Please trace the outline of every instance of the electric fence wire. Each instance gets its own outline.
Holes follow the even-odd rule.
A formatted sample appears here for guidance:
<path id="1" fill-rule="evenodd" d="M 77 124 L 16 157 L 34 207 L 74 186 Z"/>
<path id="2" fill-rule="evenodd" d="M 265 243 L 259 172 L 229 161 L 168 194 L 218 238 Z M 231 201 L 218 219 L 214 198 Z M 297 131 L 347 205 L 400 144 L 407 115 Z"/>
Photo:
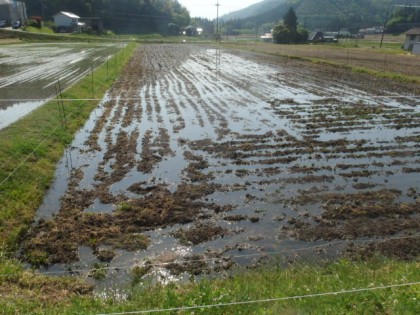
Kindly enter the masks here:
<path id="1" fill-rule="evenodd" d="M 268 303 L 285 301 L 292 300 L 298 300 L 312 298 L 316 298 L 328 296 L 335 296 L 347 294 L 351 294 L 363 292 L 368 292 L 389 289 L 399 288 L 419 285 L 420 282 L 410 282 L 408 283 L 394 284 L 377 286 L 373 287 L 369 287 L 354 289 L 345 289 L 338 291 L 327 292 L 321 293 L 315 293 L 303 295 L 299 295 L 284 297 L 272 298 L 256 300 L 242 301 L 213 304 L 210 304 L 178 307 L 162 309 L 144 310 L 123 312 L 113 313 L 102 313 L 96 315 L 119 315 L 142 314 L 186 311 L 197 310 L 226 307 L 231 306 L 246 305 Z"/>
<path id="2" fill-rule="evenodd" d="M 147 263 L 147 266 L 154 267 L 163 267 L 176 264 L 199 262 L 213 262 L 224 258 L 237 259 L 249 258 L 265 256 L 272 256 L 282 254 L 286 254 L 302 252 L 317 249 L 349 243 L 366 243 L 366 240 L 342 240 L 340 241 L 330 242 L 323 244 L 294 249 L 285 249 L 278 251 L 265 252 L 250 254 L 226 256 L 224 257 L 216 257 L 186 260 L 162 263 Z M 93 271 L 109 270 L 128 270 L 141 265 L 135 264 L 133 265 L 125 265 L 109 267 L 92 268 L 57 271 L 50 271 L 40 272 L 40 274 L 47 275 L 56 275 L 89 273 Z M 414 235 L 395 237 L 383 239 L 381 241 L 401 240 L 411 238 L 416 238 L 420 236 L 420 234 L 416 234 Z M 19 276 L 18 272 L 13 274 L 0 274 L 0 278 L 14 277 Z"/>

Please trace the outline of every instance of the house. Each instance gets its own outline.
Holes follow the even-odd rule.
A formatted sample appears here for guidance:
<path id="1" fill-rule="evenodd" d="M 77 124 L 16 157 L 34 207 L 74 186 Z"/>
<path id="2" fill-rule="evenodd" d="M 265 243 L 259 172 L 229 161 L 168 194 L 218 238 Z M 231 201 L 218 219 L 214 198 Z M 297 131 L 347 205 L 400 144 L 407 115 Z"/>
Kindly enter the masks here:
<path id="1" fill-rule="evenodd" d="M 271 33 L 266 33 L 260 37 L 262 41 L 263 40 L 265 42 L 273 42 L 273 33 L 269 32 Z"/>
<path id="2" fill-rule="evenodd" d="M 272 28 L 270 32 L 263 34 L 265 35 L 260 36 L 260 39 L 265 42 L 273 42 L 274 40 L 273 34 L 273 30 Z"/>
<path id="3" fill-rule="evenodd" d="M 337 43 L 337 39 L 336 35 L 333 34 L 333 32 L 328 32 L 326 33 L 319 30 L 314 30 L 314 31 L 310 33 L 308 37 L 308 41 L 311 43 Z"/>
<path id="4" fill-rule="evenodd" d="M 84 23 L 87 31 L 89 32 L 90 31 L 100 34 L 104 32 L 104 21 L 102 18 L 96 17 L 85 17 L 81 18 L 81 23 Z"/>
<path id="5" fill-rule="evenodd" d="M 27 20 L 26 6 L 24 2 L 20 1 L 10 0 L 0 0 L 0 20 L 5 21 L 10 25 L 18 21 L 19 21 L 23 22 Z"/>
<path id="6" fill-rule="evenodd" d="M 413 51 L 413 49 L 416 43 L 420 43 L 420 28 L 413 28 L 406 32 L 406 39 L 404 45 L 404 50 L 411 51 Z"/>
<path id="7" fill-rule="evenodd" d="M 54 21 L 56 30 L 57 32 L 68 33 L 77 32 L 81 32 L 82 27 L 86 26 L 84 25 L 86 24 L 79 22 L 80 17 L 74 14 L 69 12 L 61 11 L 53 16 Z"/>
<path id="8" fill-rule="evenodd" d="M 416 55 L 420 55 L 420 42 L 418 42 L 414 44 L 413 48 L 412 53 Z"/>
<path id="9" fill-rule="evenodd" d="M 314 43 L 322 42 L 323 40 L 323 32 L 317 29 L 316 29 L 309 34 L 308 39 L 309 42 Z"/>

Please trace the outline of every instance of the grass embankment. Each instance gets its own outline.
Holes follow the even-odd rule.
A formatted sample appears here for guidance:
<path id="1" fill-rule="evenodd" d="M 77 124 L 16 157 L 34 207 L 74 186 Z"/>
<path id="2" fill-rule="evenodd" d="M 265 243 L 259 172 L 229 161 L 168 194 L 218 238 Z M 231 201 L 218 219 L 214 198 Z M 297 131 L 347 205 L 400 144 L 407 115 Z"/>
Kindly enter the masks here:
<path id="1" fill-rule="evenodd" d="M 40 205 L 45 193 L 52 181 L 57 163 L 63 154 L 65 147 L 71 143 L 73 136 L 83 125 L 93 109 L 97 106 L 97 102 L 91 101 L 77 101 L 64 103 L 67 121 L 67 126 L 63 124 L 57 101 L 50 101 L 34 112 L 0 132 L 0 232 L 1 248 L 10 251 L 16 250 L 20 238 L 27 230 L 33 219 L 35 212 Z M 93 79 L 93 86 L 91 76 L 86 77 L 63 93 L 63 99 L 92 99 L 92 86 L 95 88 L 94 95 L 100 98 L 112 84 L 131 55 L 135 45 L 131 44 L 114 56 L 109 62 L 112 66 L 103 65 L 94 72 Z"/>
<path id="2" fill-rule="evenodd" d="M 203 280 L 197 283 L 180 284 L 172 283 L 166 286 L 138 283 L 129 290 L 125 300 L 117 295 L 105 299 L 95 298 L 88 290 L 82 283 L 65 278 L 53 280 L 18 270 L 0 270 L 1 274 L 16 273 L 20 275 L 7 278 L 0 278 L 0 283 L 7 281 L 8 291 L 0 291 L 0 307 L 4 314 L 103 314 L 189 307 L 194 309 L 160 312 L 164 314 L 383 314 L 418 314 L 419 310 L 420 289 L 419 285 L 399 286 L 420 280 L 420 263 L 412 263 L 388 261 L 378 259 L 367 262 L 352 263 L 344 260 L 322 267 L 318 266 L 300 265 L 285 269 L 275 267 L 252 271 L 248 271 L 228 279 L 214 280 Z M 221 306 L 203 307 L 218 304 L 230 304 Z M 396 286 L 392 288 L 380 289 L 384 286 Z M 235 304 L 241 301 L 245 304 Z"/>

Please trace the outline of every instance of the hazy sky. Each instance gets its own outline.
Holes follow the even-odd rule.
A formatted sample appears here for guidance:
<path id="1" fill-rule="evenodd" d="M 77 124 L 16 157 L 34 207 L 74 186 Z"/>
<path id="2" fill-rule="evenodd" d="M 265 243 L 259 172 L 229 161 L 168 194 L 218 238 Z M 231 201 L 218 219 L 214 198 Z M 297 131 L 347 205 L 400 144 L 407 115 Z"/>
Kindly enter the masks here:
<path id="1" fill-rule="evenodd" d="M 216 18 L 217 14 L 217 10 L 216 6 L 217 0 L 177 0 L 189 10 L 191 17 L 203 17 L 207 18 L 212 19 Z M 219 8 L 219 16 L 234 11 L 244 8 L 252 4 L 257 3 L 263 0 L 219 0 L 220 7 Z"/>

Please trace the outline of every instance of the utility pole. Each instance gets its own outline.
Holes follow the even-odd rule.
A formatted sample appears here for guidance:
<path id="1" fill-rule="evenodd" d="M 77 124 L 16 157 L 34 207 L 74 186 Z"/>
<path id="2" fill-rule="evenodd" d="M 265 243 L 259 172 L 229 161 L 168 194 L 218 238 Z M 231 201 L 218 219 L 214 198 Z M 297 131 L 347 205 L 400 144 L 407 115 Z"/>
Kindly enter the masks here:
<path id="1" fill-rule="evenodd" d="M 41 4 L 42 19 L 43 19 L 42 23 L 44 23 L 45 19 L 45 10 L 44 1 L 42 0 L 40 0 Z"/>
<path id="2" fill-rule="evenodd" d="M 381 40 L 380 44 L 380 48 L 382 48 L 383 41 L 386 27 L 388 20 L 389 13 L 390 7 L 390 3 L 388 3 L 388 4 L 385 20 L 382 32 Z"/>
<path id="3" fill-rule="evenodd" d="M 219 6 L 220 8 L 219 0 L 218 0 L 216 5 L 217 9 L 217 15 L 216 30 L 216 36 L 218 41 L 220 41 L 219 34 Z"/>

